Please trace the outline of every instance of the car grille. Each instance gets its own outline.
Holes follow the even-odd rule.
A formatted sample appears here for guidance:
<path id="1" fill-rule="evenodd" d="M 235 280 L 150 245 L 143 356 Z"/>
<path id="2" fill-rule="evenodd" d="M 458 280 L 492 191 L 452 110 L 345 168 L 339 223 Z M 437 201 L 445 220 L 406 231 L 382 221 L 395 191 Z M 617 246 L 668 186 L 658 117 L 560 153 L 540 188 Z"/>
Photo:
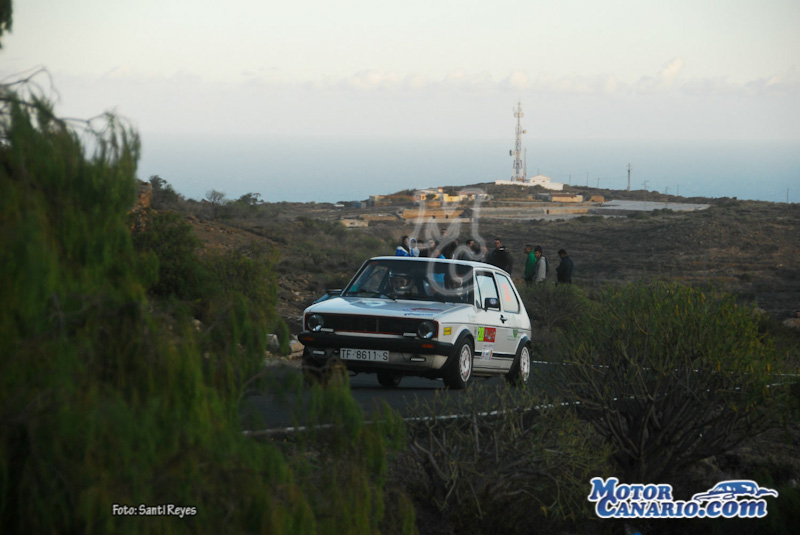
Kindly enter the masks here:
<path id="1" fill-rule="evenodd" d="M 324 314 L 324 328 L 336 331 L 340 331 L 402 335 L 405 333 L 415 333 L 421 320 L 415 319 L 381 317 L 367 316 L 335 315 Z"/>

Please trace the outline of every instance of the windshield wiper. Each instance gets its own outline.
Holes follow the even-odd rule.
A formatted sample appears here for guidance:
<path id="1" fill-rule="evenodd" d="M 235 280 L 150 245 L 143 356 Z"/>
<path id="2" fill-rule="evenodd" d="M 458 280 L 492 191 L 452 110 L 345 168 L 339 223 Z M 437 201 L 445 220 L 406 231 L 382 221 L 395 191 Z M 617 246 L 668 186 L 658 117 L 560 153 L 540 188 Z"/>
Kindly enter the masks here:
<path id="1" fill-rule="evenodd" d="M 358 290 L 354 292 L 348 292 L 347 296 L 364 296 L 384 298 L 391 298 L 396 300 L 395 294 L 388 295 L 376 290 Z"/>

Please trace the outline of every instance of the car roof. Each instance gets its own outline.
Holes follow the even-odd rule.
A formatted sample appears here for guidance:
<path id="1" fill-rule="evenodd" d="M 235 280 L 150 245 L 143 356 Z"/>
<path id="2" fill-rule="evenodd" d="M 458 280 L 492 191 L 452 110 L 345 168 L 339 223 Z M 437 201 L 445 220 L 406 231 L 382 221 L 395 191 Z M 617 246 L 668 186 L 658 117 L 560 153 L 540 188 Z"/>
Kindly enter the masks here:
<path id="1" fill-rule="evenodd" d="M 486 263 L 466 260 L 448 259 L 425 257 L 386 256 L 377 256 L 369 259 L 368 261 L 377 260 L 396 260 L 409 262 L 438 263 L 448 263 L 472 266 L 473 268 L 494 270 L 505 273 L 505 271 L 493 265 Z"/>

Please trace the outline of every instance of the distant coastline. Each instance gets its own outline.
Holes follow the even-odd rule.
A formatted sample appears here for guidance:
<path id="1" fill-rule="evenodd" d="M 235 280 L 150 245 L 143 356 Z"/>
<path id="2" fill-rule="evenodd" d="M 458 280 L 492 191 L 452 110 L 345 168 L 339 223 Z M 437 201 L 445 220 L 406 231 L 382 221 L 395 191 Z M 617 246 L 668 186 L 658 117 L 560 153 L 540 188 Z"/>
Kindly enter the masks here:
<path id="1" fill-rule="evenodd" d="M 512 163 L 507 151 L 513 140 L 464 140 L 318 139 L 310 141 L 270 138 L 222 139 L 149 136 L 143 132 L 143 153 L 138 174 L 143 180 L 157 174 L 172 184 L 186 198 L 202 199 L 208 190 L 217 189 L 234 198 L 249 192 L 258 192 L 266 202 L 330 202 L 364 200 L 371 195 L 392 193 L 399 190 L 492 182 L 510 178 Z M 526 139 L 528 175 L 544 174 L 568 186 L 587 186 L 620 190 L 627 189 L 627 165 L 631 164 L 631 189 L 653 191 L 686 197 L 736 197 L 740 199 L 787 202 L 800 202 L 800 141 L 684 141 L 544 140 Z"/>

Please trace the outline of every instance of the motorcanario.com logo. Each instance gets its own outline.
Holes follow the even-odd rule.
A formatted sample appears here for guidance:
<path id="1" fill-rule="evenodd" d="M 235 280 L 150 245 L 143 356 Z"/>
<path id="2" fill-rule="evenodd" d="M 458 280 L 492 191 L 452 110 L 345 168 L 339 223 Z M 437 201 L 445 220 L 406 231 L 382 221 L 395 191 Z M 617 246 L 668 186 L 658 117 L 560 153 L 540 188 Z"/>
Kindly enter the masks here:
<path id="1" fill-rule="evenodd" d="M 767 496 L 778 497 L 778 492 L 772 489 L 762 488 L 752 480 L 729 480 L 720 482 L 707 491 L 695 494 L 689 501 L 675 500 L 672 493 L 672 486 L 668 484 L 620 484 L 617 478 L 604 479 L 597 477 L 591 480 L 591 490 L 587 500 L 594 503 L 596 514 L 601 518 L 759 518 L 767 516 L 767 503 L 763 498 Z"/>

